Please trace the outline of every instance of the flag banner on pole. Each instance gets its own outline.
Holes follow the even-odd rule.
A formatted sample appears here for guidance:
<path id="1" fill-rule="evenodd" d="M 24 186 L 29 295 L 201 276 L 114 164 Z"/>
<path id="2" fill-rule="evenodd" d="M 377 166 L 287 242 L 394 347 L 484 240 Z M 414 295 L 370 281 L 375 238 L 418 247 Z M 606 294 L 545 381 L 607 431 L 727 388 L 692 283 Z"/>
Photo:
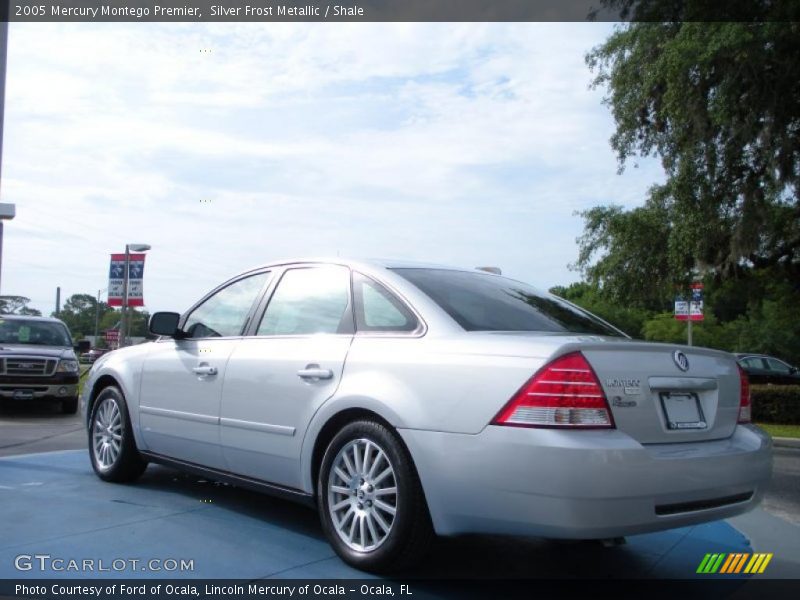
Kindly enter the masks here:
<path id="1" fill-rule="evenodd" d="M 143 306 L 143 275 L 145 254 L 136 254 L 130 253 L 128 284 L 128 306 Z M 125 253 L 111 255 L 111 259 L 109 275 L 108 306 L 122 306 L 124 291 L 124 279 Z"/>

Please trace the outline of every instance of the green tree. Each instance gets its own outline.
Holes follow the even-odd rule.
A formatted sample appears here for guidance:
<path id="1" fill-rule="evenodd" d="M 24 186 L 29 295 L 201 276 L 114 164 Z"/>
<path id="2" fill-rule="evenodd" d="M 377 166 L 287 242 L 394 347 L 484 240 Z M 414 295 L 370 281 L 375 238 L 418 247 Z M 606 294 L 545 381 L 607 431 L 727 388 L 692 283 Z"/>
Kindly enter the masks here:
<path id="1" fill-rule="evenodd" d="M 627 212 L 611 207 L 595 208 L 583 214 L 587 224 L 577 265 L 589 276 L 617 293 L 631 288 L 623 270 L 614 267 L 623 259 L 614 250 L 622 246 L 633 259 L 641 244 L 630 238 L 642 220 L 654 236 L 649 251 L 631 263 L 641 271 L 653 263 L 668 269 L 667 280 L 685 281 L 694 269 L 727 277 L 738 276 L 744 268 L 776 267 L 783 271 L 781 278 L 800 279 L 800 76 L 800 22 L 683 22 L 674 20 L 667 22 L 640 22 L 623 25 L 587 55 L 587 63 L 595 73 L 594 86 L 607 88 L 606 100 L 617 123 L 611 144 L 618 156 L 621 171 L 632 156 L 660 156 L 667 182 L 652 188 L 643 208 Z M 637 3 L 609 0 L 606 5 L 646 10 L 656 5 L 651 2 Z M 700 2 L 688 0 L 681 4 L 689 14 Z M 597 253 L 607 253 L 594 263 Z"/>
<path id="2" fill-rule="evenodd" d="M 633 337 L 638 338 L 643 335 L 642 330 L 644 322 L 651 316 L 650 312 L 642 308 L 627 306 L 623 303 L 617 303 L 606 298 L 596 286 L 587 282 L 578 282 L 566 287 L 558 286 L 551 288 L 550 292 L 579 306 L 600 317 Z"/>
<path id="3" fill-rule="evenodd" d="M 85 336 L 90 335 L 94 335 L 95 325 L 95 320 L 99 309 L 99 317 L 102 318 L 111 308 L 104 302 L 97 303 L 96 296 L 89 294 L 74 294 L 67 299 L 61 311 L 56 316 L 65 322 L 76 339 L 80 339 Z"/>
<path id="4" fill-rule="evenodd" d="M 41 316 L 41 312 L 36 309 L 29 308 L 26 304 L 30 303 L 30 299 L 23 296 L 0 296 L 0 314 L 12 314 L 30 316 Z"/>

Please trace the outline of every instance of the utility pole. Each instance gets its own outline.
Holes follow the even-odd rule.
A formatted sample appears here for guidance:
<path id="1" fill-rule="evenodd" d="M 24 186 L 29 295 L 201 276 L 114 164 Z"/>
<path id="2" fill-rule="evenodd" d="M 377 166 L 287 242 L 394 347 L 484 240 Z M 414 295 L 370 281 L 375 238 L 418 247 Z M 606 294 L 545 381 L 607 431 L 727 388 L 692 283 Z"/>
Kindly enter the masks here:
<path id="1" fill-rule="evenodd" d="M 2 159 L 3 137 L 4 112 L 5 96 L 5 88 L 7 57 L 8 22 L 4 20 L 0 20 L 0 189 L 2 182 Z M 5 13 L 11 8 L 4 0 L 0 0 L 0 16 L 9 16 Z M 0 217 L 0 269 L 2 265 L 3 220 Z M 13 205 L 7 205 L 12 212 L 9 218 L 13 218 Z"/>

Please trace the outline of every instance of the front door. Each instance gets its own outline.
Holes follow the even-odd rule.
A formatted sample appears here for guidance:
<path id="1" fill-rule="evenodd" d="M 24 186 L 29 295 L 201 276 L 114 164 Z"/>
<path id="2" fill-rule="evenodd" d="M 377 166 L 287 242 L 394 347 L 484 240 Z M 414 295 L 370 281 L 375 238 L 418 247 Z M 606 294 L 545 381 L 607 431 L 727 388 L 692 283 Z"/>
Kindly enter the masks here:
<path id="1" fill-rule="evenodd" d="M 238 279 L 217 290 L 193 308 L 183 321 L 182 329 L 185 333 L 186 339 L 160 340 L 144 361 L 139 404 L 140 428 L 147 450 L 173 458 L 214 468 L 225 468 L 219 444 L 219 424 L 222 387 L 229 358 L 240 340 L 256 301 L 269 279 L 269 272 L 262 272 Z"/>

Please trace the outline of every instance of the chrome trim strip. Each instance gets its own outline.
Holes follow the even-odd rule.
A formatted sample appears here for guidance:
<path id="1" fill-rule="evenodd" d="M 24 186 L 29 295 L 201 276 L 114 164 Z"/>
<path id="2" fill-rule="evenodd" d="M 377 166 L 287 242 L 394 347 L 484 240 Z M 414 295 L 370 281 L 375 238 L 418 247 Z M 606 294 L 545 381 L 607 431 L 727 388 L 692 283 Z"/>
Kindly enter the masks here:
<path id="1" fill-rule="evenodd" d="M 718 383 L 716 379 L 710 378 L 676 377 L 649 377 L 648 383 L 651 390 L 714 390 L 718 388 Z"/>
<path id="2" fill-rule="evenodd" d="M 294 427 L 270 424 L 266 423 L 248 421 L 229 418 L 219 418 L 220 425 L 235 428 L 262 432 L 290 436 L 294 436 L 296 431 Z"/>
<path id="3" fill-rule="evenodd" d="M 139 409 L 140 414 L 148 414 L 152 415 L 191 421 L 214 425 L 218 425 L 220 420 L 219 417 L 192 413 L 146 406 L 140 404 Z"/>

